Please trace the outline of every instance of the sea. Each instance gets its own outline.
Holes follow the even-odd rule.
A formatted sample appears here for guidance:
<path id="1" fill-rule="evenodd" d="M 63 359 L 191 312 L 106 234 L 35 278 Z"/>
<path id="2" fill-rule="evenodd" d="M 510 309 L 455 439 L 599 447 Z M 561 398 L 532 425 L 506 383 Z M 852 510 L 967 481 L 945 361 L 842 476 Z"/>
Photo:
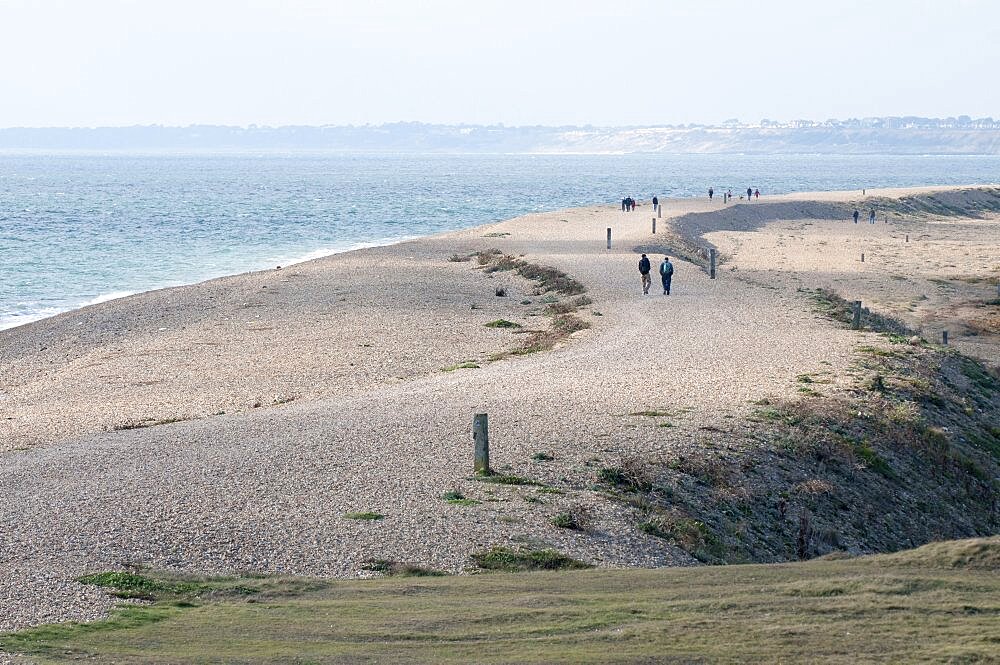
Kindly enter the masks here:
<path id="1" fill-rule="evenodd" d="M 509 155 L 288 153 L 190 154 L 73 153 L 53 154 L 0 152 L 0 329 L 21 325 L 68 310 L 147 290 L 192 283 L 220 276 L 290 264 L 326 255 L 473 226 L 534 212 L 618 201 L 627 194 L 639 199 L 705 196 L 710 185 L 718 192 L 758 187 L 763 195 L 801 191 L 951 184 L 995 183 L 1000 177 L 1000 156 L 778 155 Z"/>

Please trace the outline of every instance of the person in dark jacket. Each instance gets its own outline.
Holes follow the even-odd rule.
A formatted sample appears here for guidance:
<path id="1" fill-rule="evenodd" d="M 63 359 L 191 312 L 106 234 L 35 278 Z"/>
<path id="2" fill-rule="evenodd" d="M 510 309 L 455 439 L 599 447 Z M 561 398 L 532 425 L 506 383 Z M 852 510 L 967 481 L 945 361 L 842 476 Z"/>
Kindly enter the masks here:
<path id="1" fill-rule="evenodd" d="M 748 187 L 747 190 L 747 197 L 748 201 L 751 199 L 752 195 L 752 188 Z"/>
<path id="2" fill-rule="evenodd" d="M 646 254 L 642 254 L 638 264 L 642 285 L 642 291 L 644 295 L 648 295 L 651 284 L 651 279 L 650 274 L 651 268 L 651 264 Z"/>
<path id="3" fill-rule="evenodd" d="M 668 256 L 665 256 L 663 261 L 660 265 L 659 270 L 664 291 L 664 295 L 670 295 L 671 283 L 672 277 L 674 270 L 673 264 L 670 261 Z"/>
<path id="4" fill-rule="evenodd" d="M 853 219 L 855 224 L 859 223 L 858 222 L 859 216 L 860 213 L 856 208 L 853 213 Z"/>

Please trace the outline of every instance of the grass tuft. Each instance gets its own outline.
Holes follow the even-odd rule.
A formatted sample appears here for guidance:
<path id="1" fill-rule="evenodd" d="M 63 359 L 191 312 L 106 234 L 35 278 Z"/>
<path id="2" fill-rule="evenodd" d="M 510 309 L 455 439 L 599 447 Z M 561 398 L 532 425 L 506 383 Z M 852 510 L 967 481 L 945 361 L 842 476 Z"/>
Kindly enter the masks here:
<path id="1" fill-rule="evenodd" d="M 385 516 L 384 514 L 373 512 L 352 512 L 344 514 L 344 518 L 353 520 L 366 521 L 375 521 L 382 520 Z"/>
<path id="2" fill-rule="evenodd" d="M 514 572 L 541 570 L 559 570 L 592 568 L 591 565 L 567 556 L 553 549 L 513 549 L 505 547 L 497 546 L 487 551 L 473 554 L 472 559 L 477 566 L 485 570 L 493 571 Z"/>

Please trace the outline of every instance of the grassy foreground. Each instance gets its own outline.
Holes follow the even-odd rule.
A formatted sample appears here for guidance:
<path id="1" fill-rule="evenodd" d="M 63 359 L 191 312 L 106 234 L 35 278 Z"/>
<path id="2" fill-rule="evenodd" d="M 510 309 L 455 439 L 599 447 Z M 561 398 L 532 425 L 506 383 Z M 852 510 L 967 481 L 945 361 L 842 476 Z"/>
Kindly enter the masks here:
<path id="1" fill-rule="evenodd" d="M 208 579 L 103 574 L 90 579 L 117 589 L 120 595 L 152 599 L 151 605 L 126 605 L 108 620 L 99 623 L 50 626 L 0 637 L 0 648 L 43 662 L 61 661 L 170 663 L 187 662 L 350 663 L 359 662 L 654 662 L 686 661 L 828 662 L 905 661 L 994 662 L 1000 658 L 1000 537 L 933 544 L 893 555 L 775 565 L 751 565 L 648 570 L 587 570 L 445 577 L 389 577 L 375 580 L 325 581 L 279 578 Z"/>

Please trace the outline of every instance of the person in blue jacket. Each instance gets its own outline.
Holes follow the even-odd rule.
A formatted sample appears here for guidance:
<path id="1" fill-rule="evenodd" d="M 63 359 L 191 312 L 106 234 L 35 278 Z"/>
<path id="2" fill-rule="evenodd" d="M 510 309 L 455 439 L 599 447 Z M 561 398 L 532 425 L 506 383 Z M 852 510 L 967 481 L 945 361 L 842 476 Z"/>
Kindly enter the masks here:
<path id="1" fill-rule="evenodd" d="M 661 277 L 664 295 L 670 295 L 671 283 L 674 267 L 670 261 L 668 256 L 665 256 L 663 261 L 660 265 L 659 270 Z"/>

